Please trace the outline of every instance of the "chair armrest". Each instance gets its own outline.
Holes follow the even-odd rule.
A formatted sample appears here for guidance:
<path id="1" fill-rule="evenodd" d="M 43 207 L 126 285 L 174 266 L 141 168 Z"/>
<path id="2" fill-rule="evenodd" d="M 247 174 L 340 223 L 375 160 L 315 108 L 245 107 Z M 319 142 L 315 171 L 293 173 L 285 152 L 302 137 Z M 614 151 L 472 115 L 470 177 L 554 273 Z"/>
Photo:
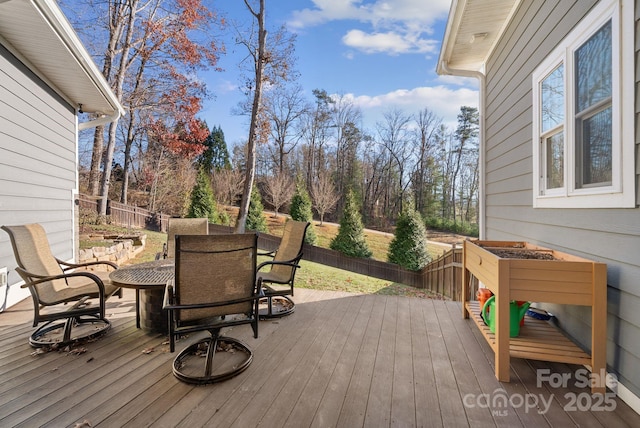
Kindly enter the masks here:
<path id="1" fill-rule="evenodd" d="M 300 268 L 301 267 L 298 263 L 300 259 L 300 257 L 291 260 L 285 261 L 266 261 L 261 263 L 257 266 L 256 271 L 260 271 L 264 266 L 271 265 L 284 265 L 296 268 Z"/>
<path id="2" fill-rule="evenodd" d="M 262 278 L 257 278 L 256 283 L 256 296 L 258 296 L 260 298 L 265 297 L 265 294 L 262 287 Z"/>
<path id="3" fill-rule="evenodd" d="M 163 310 L 169 309 L 172 306 L 175 299 L 174 292 L 174 279 L 172 279 L 167 282 L 165 286 L 165 290 L 163 300 Z"/>
<path id="4" fill-rule="evenodd" d="M 73 263 L 66 262 L 56 258 L 56 260 L 61 266 L 65 266 L 62 271 L 65 271 L 71 269 L 97 265 L 107 265 L 114 268 L 114 269 L 118 269 L 120 267 L 116 263 L 109 261 L 94 261 L 77 264 Z"/>
<path id="5" fill-rule="evenodd" d="M 259 299 L 262 296 L 256 295 L 249 297 L 229 300 L 218 302 L 210 302 L 187 304 L 182 305 L 176 304 L 168 304 L 162 308 L 171 310 L 176 309 L 199 309 L 234 305 L 240 303 L 251 302 Z"/>
<path id="6" fill-rule="evenodd" d="M 273 250 L 273 251 L 266 252 L 262 252 L 258 251 L 257 254 L 259 256 L 263 256 L 274 257 L 277 250 Z"/>
<path id="7" fill-rule="evenodd" d="M 21 288 L 25 288 L 49 281 L 60 279 L 65 279 L 70 277 L 81 276 L 87 277 L 93 280 L 98 287 L 100 296 L 105 296 L 105 289 L 104 284 L 98 276 L 88 271 L 79 271 L 51 276 L 40 275 L 31 273 L 19 267 L 15 268 L 22 278 L 36 278 L 38 279 L 27 281 L 25 279 L 25 284 L 21 285 Z"/>

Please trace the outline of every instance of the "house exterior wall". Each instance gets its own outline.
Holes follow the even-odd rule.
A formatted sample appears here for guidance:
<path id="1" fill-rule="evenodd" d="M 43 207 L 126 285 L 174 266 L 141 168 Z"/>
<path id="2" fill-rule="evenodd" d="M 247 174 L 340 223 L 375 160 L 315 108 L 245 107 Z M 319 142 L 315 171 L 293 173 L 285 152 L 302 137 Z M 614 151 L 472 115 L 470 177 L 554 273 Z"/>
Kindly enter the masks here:
<path id="1" fill-rule="evenodd" d="M 598 1 L 593 0 L 563 1 L 530 0 L 522 3 L 487 63 L 486 76 L 485 121 L 485 235 L 487 239 L 527 241 L 605 263 L 608 268 L 608 327 L 607 361 L 609 371 L 616 374 L 621 383 L 636 396 L 640 396 L 640 318 L 640 260 L 637 253 L 640 246 L 640 209 L 533 209 L 532 108 L 532 72 Z M 590 309 L 583 306 L 547 306 L 545 307 L 556 315 L 562 328 L 584 345 L 590 345 Z M 636 90 L 640 75 L 636 54 Z M 640 160 L 636 157 L 636 179 L 640 171 Z M 637 29 L 639 4 L 636 0 L 635 19 Z M 636 127 L 635 135 L 636 153 L 639 133 Z M 636 117 L 640 110 L 636 94 Z M 636 33 L 636 53 L 639 47 Z"/>
<path id="2" fill-rule="evenodd" d="M 72 260 L 74 256 L 74 193 L 77 187 L 77 167 L 76 118 L 74 109 L 35 75 L 4 46 L 0 42 L 0 225 L 9 225 L 31 223 L 41 223 L 46 230 L 54 255 L 63 260 Z M 8 266 L 9 280 L 8 306 L 28 296 L 28 291 L 14 286 L 20 279 L 15 271 L 16 264 L 8 235 L 0 231 L 0 267 Z M 6 289 L 0 289 L 0 306 L 4 303 Z"/>

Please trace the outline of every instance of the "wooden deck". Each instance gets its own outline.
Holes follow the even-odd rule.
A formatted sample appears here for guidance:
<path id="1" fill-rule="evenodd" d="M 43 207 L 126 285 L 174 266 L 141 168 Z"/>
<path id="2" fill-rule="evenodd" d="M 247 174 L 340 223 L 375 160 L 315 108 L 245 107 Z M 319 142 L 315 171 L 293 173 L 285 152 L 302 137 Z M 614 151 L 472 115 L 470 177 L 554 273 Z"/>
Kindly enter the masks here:
<path id="1" fill-rule="evenodd" d="M 548 427 L 639 427 L 640 416 L 618 399 L 597 403 L 586 388 L 577 388 L 572 380 L 565 388 L 552 388 L 547 382 L 537 386 L 536 369 L 548 369 L 573 376 L 580 366 L 512 359 L 510 383 L 500 383 L 494 378 L 493 353 L 472 320 L 462 320 L 460 303 L 373 295 L 358 295 L 296 289 L 296 313 L 276 321 L 261 321 L 258 340 L 252 337 L 248 326 L 236 327 L 227 334 L 244 340 L 254 351 L 254 362 L 241 375 L 219 384 L 193 387 L 174 378 L 166 338 L 135 329 L 134 292 L 125 289 L 125 299 L 112 299 L 108 312 L 113 326 L 107 335 L 83 346 L 85 353 L 51 352 L 35 356 L 26 339 L 32 330 L 30 299 L 0 314 L 0 427 L 73 426 L 84 421 L 94 427 L 152 426 L 165 427 L 308 427 L 438 427 Z M 178 342 L 179 349 L 196 336 Z M 573 411 L 572 406 L 588 410 Z M 538 407 L 526 408 L 537 401 Z M 580 397 L 572 405 L 571 397 Z"/>

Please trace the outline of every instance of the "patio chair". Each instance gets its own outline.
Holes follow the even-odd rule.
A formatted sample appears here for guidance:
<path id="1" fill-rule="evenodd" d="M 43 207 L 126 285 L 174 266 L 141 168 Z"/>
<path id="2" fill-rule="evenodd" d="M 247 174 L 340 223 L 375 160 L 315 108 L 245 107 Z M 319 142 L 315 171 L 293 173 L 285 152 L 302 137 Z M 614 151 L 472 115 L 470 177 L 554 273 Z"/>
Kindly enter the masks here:
<path id="1" fill-rule="evenodd" d="M 295 304 L 289 296 L 294 296 L 294 281 L 296 272 L 299 267 L 299 262 L 303 254 L 302 249 L 305 235 L 310 223 L 298 221 L 288 220 L 285 226 L 281 242 L 277 250 L 271 252 L 258 254 L 269 256 L 273 259 L 259 264 L 257 268 L 257 276 L 262 280 L 264 297 L 261 306 L 265 307 L 260 310 L 260 319 L 266 319 L 277 318 L 291 314 L 295 308 Z"/>
<path id="2" fill-rule="evenodd" d="M 208 218 L 169 218 L 167 228 L 168 232 L 167 241 L 164 245 L 163 254 L 163 258 L 167 259 L 168 258 L 173 259 L 175 256 L 175 239 L 176 235 L 208 235 Z"/>
<path id="3" fill-rule="evenodd" d="M 255 338 L 258 338 L 258 303 L 261 291 L 260 282 L 256 280 L 257 233 L 247 234 L 204 235 L 178 235 L 176 239 L 175 279 L 166 285 L 163 307 L 169 311 L 169 327 L 170 351 L 174 353 L 176 337 L 189 333 L 207 331 L 208 335 L 183 349 L 173 360 L 173 374 L 184 382 L 200 384 L 218 382 L 233 377 L 246 369 L 252 361 L 253 355 L 249 347 L 240 340 L 220 335 L 223 328 L 250 324 Z"/>
<path id="4" fill-rule="evenodd" d="M 25 283 L 21 288 L 29 288 L 34 304 L 34 327 L 43 322 L 45 323 L 34 331 L 30 337 L 29 342 L 34 347 L 39 347 L 56 345 L 60 347 L 82 340 L 95 338 L 105 333 L 110 327 L 110 323 L 105 317 L 105 301 L 115 293 L 122 297 L 122 290 L 110 283 L 107 271 L 90 270 L 80 270 L 92 266 L 102 265 L 108 268 L 117 269 L 117 264 L 106 261 L 100 261 L 77 264 L 67 263 L 53 256 L 45 231 L 39 223 L 13 226 L 1 226 L 9 234 L 17 264 L 16 270 Z M 91 299 L 97 299 L 98 304 L 92 304 Z"/>

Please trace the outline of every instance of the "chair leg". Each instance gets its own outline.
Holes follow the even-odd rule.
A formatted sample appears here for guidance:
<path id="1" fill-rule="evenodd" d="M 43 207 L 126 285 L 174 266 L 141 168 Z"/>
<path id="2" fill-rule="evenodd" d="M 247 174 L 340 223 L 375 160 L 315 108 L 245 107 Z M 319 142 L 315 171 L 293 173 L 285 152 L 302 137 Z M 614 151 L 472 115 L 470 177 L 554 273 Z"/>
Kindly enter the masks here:
<path id="1" fill-rule="evenodd" d="M 213 361 L 215 356 L 216 349 L 218 344 L 218 334 L 213 334 L 208 344 L 207 354 L 205 364 L 205 377 L 209 378 L 211 376 L 212 372 Z"/>
<path id="2" fill-rule="evenodd" d="M 69 343 L 71 339 L 71 330 L 73 326 L 76 322 L 76 317 L 72 317 L 74 318 L 67 318 L 64 324 L 63 342 L 65 343 Z"/>
<path id="3" fill-rule="evenodd" d="M 71 317 L 62 322 L 57 322 L 51 321 L 47 322 L 33 332 L 28 341 L 32 347 L 36 347 L 54 346 L 61 347 L 83 341 L 92 340 L 105 334 L 110 329 L 111 325 L 108 320 L 98 316 L 86 315 L 78 317 Z"/>
<path id="4" fill-rule="evenodd" d="M 175 358 L 173 362 L 173 372 L 175 377 L 184 382 L 195 384 L 208 384 L 222 381 L 232 378 L 248 368 L 253 358 L 253 354 L 249 347 L 240 340 L 228 337 L 220 337 L 217 332 L 210 332 L 211 336 L 186 347 Z M 203 368 L 202 355 L 204 346 L 207 346 L 206 355 Z"/>
<path id="5" fill-rule="evenodd" d="M 295 309 L 295 304 L 293 300 L 287 296 L 269 296 L 269 295 L 259 300 L 264 307 L 266 300 L 266 307 L 259 311 L 259 319 L 264 320 L 284 317 L 293 313 Z M 274 310 L 274 298 L 276 301 L 280 300 L 280 303 L 276 303 L 282 308 L 279 310 Z"/>

